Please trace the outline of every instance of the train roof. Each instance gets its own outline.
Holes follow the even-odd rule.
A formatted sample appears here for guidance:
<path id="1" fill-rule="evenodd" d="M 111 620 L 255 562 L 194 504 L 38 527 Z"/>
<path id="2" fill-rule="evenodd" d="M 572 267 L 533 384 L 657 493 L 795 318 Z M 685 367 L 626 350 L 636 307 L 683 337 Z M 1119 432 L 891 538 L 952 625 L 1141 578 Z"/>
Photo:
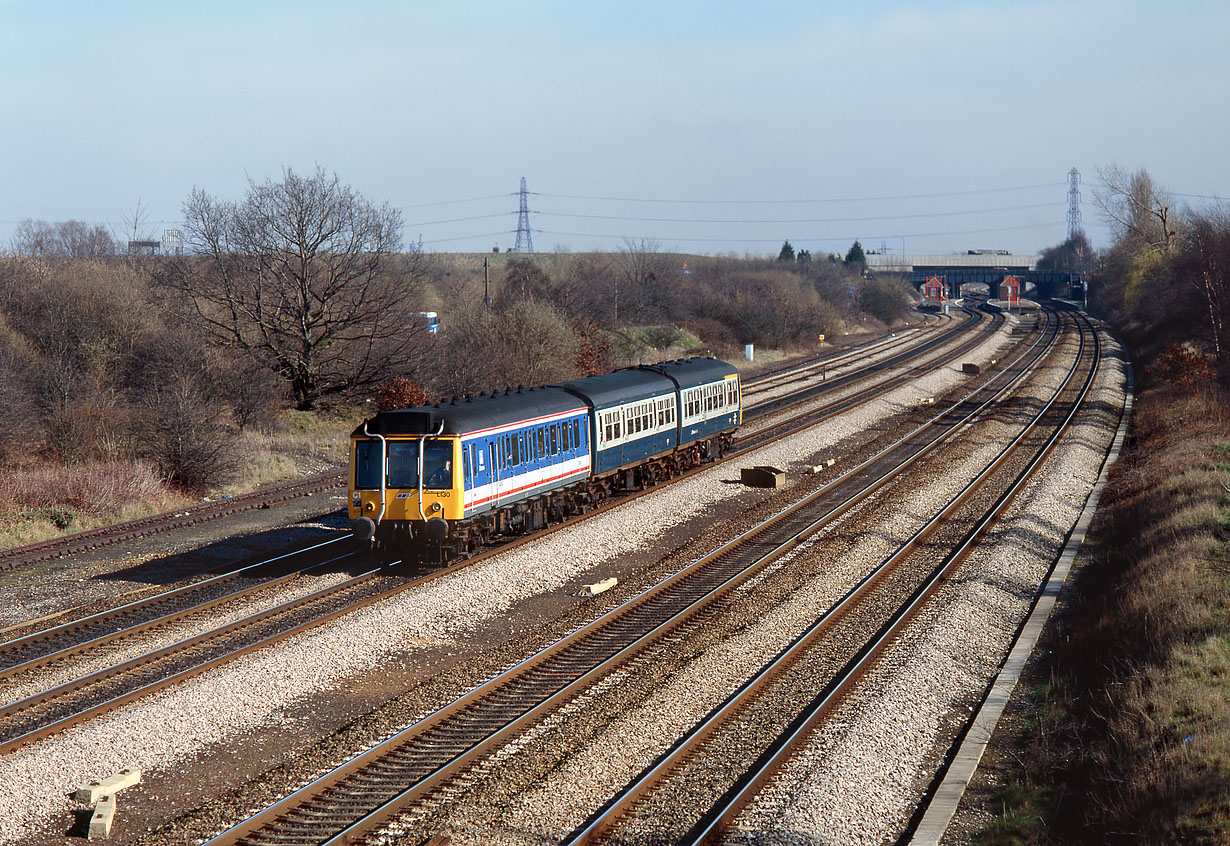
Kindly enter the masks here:
<path id="1" fill-rule="evenodd" d="M 633 367 L 611 373 L 560 383 L 559 385 L 585 398 L 599 408 L 631 402 L 673 391 L 676 387 L 685 388 L 720 380 L 739 371 L 731 365 L 713 358 L 692 358 Z"/>
<path id="2" fill-rule="evenodd" d="M 520 388 L 488 395 L 473 396 L 428 406 L 380 412 L 355 429 L 351 437 L 365 437 L 364 426 L 372 433 L 386 436 L 401 436 L 434 435 L 443 426 L 442 434 L 460 435 L 580 409 L 582 404 L 577 397 L 557 387 Z"/>
<path id="3" fill-rule="evenodd" d="M 739 372 L 731 365 L 712 358 L 692 358 L 628 368 L 611 373 L 563 382 L 543 387 L 520 388 L 408 409 L 380 412 L 355 429 L 351 437 L 364 437 L 364 430 L 385 436 L 415 436 L 436 434 L 443 422 L 442 434 L 461 435 L 578 409 L 582 401 L 601 408 L 640 400 L 672 392 L 677 384 L 681 388 L 717 381 Z"/>
<path id="4" fill-rule="evenodd" d="M 557 386 L 583 398 L 598 409 L 671 393 L 674 389 L 674 384 L 660 374 L 636 368 L 629 368 L 615 372 L 559 383 Z"/>
<path id="5" fill-rule="evenodd" d="M 672 379 L 682 388 L 719 381 L 738 373 L 737 368 L 726 362 L 711 358 L 692 358 L 674 360 L 651 365 L 642 365 L 640 368 L 660 373 Z"/>

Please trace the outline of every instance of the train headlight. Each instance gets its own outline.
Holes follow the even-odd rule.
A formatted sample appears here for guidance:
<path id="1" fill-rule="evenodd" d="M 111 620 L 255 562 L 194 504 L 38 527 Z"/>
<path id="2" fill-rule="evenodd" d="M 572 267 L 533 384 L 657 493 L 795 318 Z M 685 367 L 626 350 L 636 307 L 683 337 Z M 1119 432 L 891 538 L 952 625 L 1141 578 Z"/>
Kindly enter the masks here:
<path id="1" fill-rule="evenodd" d="M 442 507 L 439 502 L 435 502 L 431 504 L 431 505 L 429 510 L 434 513 L 440 511 Z"/>
<path id="2" fill-rule="evenodd" d="M 369 501 L 364 505 L 364 510 L 371 512 L 375 510 L 374 502 Z"/>

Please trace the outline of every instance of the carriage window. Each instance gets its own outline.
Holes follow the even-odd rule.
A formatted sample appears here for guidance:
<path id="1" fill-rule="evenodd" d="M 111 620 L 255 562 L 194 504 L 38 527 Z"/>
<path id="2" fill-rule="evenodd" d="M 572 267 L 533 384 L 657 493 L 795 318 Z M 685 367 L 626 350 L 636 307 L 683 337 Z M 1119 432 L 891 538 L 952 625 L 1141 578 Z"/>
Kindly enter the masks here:
<path id="1" fill-rule="evenodd" d="M 578 447 L 582 445 L 581 432 L 579 421 L 573 421 L 572 425 L 573 427 L 573 438 Z"/>

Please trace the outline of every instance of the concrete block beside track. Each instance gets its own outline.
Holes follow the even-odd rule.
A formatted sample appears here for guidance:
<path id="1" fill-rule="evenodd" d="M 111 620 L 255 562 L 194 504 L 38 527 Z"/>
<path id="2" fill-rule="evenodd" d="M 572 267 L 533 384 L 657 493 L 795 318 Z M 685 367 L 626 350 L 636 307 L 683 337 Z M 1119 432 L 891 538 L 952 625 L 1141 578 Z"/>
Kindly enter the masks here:
<path id="1" fill-rule="evenodd" d="M 785 485 L 786 475 L 785 470 L 765 465 L 747 468 L 741 468 L 741 483 L 746 486 L 765 488 L 780 488 Z"/>
<path id="2" fill-rule="evenodd" d="M 142 774 L 138 768 L 127 768 L 99 781 L 90 782 L 80 786 L 75 795 L 77 800 L 86 804 L 93 804 L 99 801 L 101 796 L 112 795 L 139 782 Z"/>
<path id="3" fill-rule="evenodd" d="M 99 799 L 90 822 L 88 839 L 107 839 L 110 834 L 116 810 L 116 801 L 114 795 L 104 795 Z"/>
<path id="4" fill-rule="evenodd" d="M 618 584 L 618 578 L 612 577 L 593 584 L 585 585 L 582 592 L 583 595 L 591 596 L 595 596 L 612 588 Z"/>

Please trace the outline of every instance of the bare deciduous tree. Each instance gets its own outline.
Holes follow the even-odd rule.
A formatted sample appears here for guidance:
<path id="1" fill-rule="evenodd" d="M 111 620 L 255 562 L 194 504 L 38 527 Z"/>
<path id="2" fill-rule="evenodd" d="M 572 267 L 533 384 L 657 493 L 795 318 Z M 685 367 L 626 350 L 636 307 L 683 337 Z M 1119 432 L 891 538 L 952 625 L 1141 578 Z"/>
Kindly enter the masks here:
<path id="1" fill-rule="evenodd" d="M 1201 303 L 1207 322 L 1207 339 L 1217 360 L 1224 365 L 1230 356 L 1230 216 L 1223 210 L 1216 210 L 1210 213 L 1190 216 L 1181 253 L 1176 257 L 1175 270 L 1178 278 L 1189 286 Z"/>
<path id="2" fill-rule="evenodd" d="M 616 255 L 618 266 L 622 273 L 614 275 L 612 296 L 613 312 L 612 328 L 619 324 L 620 290 L 620 282 L 624 282 L 624 297 L 637 296 L 642 293 L 645 286 L 656 280 L 662 269 L 665 256 L 661 252 L 661 245 L 659 241 L 649 238 L 642 238 L 639 242 L 625 236 L 623 245 Z"/>
<path id="3" fill-rule="evenodd" d="M 197 188 L 184 204 L 186 249 L 199 255 L 169 262 L 160 277 L 164 287 L 180 295 L 184 312 L 217 342 L 246 351 L 287 380 L 300 409 L 311 409 L 320 397 L 374 384 L 396 372 L 413 372 L 411 352 L 426 332 L 425 324 L 414 319 L 424 256 L 416 251 L 400 263 L 389 260 L 400 245 L 401 212 L 387 205 L 377 207 L 319 167 L 311 177 L 302 177 L 287 168 L 279 182 L 250 183 L 242 202 L 222 201 Z"/>
<path id="4" fill-rule="evenodd" d="M 461 394 L 509 387 L 539 385 L 575 376 L 578 341 L 566 318 L 549 303 L 525 300 L 497 310 L 487 317 L 478 312 L 458 316 L 442 331 L 435 375 L 435 388 L 441 393 Z"/>
<path id="5" fill-rule="evenodd" d="M 130 255 L 138 255 L 133 246 L 135 242 L 154 240 L 148 226 L 151 213 L 149 207 L 138 198 L 131 210 L 122 211 L 122 226 L 113 228 L 115 235 L 115 239 L 125 250 Z"/>
<path id="6" fill-rule="evenodd" d="M 105 227 L 72 220 L 50 223 L 40 220 L 25 219 L 17 225 L 13 240 L 13 251 L 23 255 L 52 258 L 87 258 L 109 256 L 116 252 L 115 243 Z"/>
<path id="7" fill-rule="evenodd" d="M 1094 198 L 1107 221 L 1119 237 L 1139 240 L 1155 248 L 1168 252 L 1179 235 L 1179 213 L 1169 192 L 1157 185 L 1146 170 L 1140 169 L 1131 173 L 1116 164 L 1097 170 L 1102 186 L 1094 190 Z"/>

